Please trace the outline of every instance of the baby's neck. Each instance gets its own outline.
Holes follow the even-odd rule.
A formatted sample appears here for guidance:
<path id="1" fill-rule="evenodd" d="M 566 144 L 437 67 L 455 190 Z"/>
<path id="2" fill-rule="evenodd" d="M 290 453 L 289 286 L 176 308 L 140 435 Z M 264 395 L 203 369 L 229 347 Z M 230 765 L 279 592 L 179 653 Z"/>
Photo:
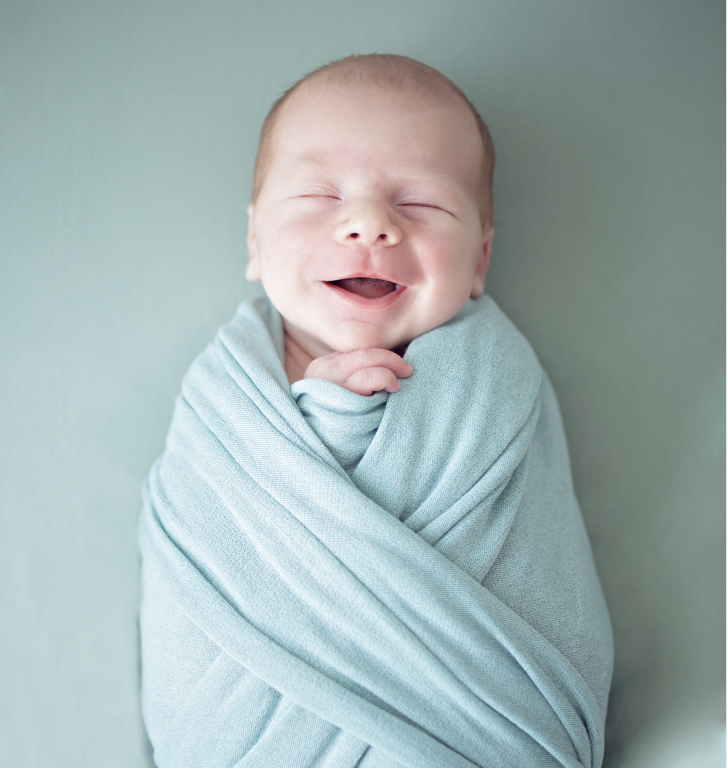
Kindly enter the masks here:
<path id="1" fill-rule="evenodd" d="M 304 378 L 305 371 L 314 358 L 284 329 L 284 368 L 290 385 Z"/>

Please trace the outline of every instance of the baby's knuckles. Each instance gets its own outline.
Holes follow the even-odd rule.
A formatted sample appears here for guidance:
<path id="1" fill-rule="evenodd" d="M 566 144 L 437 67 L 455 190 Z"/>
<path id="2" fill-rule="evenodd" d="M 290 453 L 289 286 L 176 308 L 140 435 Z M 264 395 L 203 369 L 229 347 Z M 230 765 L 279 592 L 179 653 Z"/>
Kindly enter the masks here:
<path id="1" fill-rule="evenodd" d="M 393 372 L 387 368 L 377 367 L 360 369 L 345 381 L 342 385 L 345 389 L 364 396 L 369 396 L 375 392 L 385 391 L 393 393 L 399 390 L 399 382 Z"/>
<path id="2" fill-rule="evenodd" d="M 370 395 L 372 392 L 386 390 L 393 393 L 399 389 L 397 378 L 408 377 L 412 371 L 411 366 L 395 353 L 388 349 L 360 349 L 349 352 L 336 352 L 313 360 L 306 369 L 304 378 L 318 378 L 328 380 L 358 394 Z"/>

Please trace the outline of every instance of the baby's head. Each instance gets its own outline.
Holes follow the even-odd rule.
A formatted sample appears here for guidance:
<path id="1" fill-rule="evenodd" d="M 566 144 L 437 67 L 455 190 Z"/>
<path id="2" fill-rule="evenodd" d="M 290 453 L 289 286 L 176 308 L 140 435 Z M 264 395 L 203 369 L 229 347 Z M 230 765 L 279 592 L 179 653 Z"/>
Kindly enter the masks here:
<path id="1" fill-rule="evenodd" d="M 262 281 L 266 292 L 283 317 L 286 331 L 314 357 L 365 348 L 395 349 L 455 317 L 468 299 L 482 294 L 492 239 L 492 180 L 494 153 L 487 127 L 461 91 L 438 71 L 405 57 L 387 55 L 353 56 L 323 67 L 300 81 L 275 104 L 264 123 L 256 165 L 248 237 L 248 279 Z"/>

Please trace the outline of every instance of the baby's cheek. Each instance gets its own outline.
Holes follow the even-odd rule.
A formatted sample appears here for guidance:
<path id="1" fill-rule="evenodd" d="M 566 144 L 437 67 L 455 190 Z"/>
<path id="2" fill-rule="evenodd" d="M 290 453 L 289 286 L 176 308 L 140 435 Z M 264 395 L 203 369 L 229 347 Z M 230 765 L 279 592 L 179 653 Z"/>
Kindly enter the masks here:
<path id="1" fill-rule="evenodd" d="M 423 329 L 419 335 L 442 325 L 446 323 L 457 315 L 465 305 L 470 297 L 473 282 L 472 275 L 466 282 L 465 275 L 456 276 L 451 273 L 444 276 L 431 297 L 428 305 L 424 306 L 419 314 L 419 320 Z"/>

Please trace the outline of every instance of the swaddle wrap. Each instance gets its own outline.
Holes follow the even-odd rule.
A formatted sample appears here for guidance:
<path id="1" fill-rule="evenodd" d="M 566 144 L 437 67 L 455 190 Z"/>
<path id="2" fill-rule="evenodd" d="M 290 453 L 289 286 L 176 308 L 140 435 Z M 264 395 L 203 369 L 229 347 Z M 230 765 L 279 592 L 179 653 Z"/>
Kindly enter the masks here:
<path id="1" fill-rule="evenodd" d="M 414 368 L 397 393 L 362 397 L 323 380 L 302 380 L 289 387 L 284 370 L 282 318 L 265 298 L 245 303 L 186 374 L 163 455 L 148 478 L 140 529 L 143 564 L 142 633 L 144 714 L 158 766 L 233 766 L 251 768 L 439 768 L 600 765 L 613 650 L 609 622 L 572 485 L 563 430 L 553 392 L 528 343 L 487 296 L 469 303 L 452 321 L 412 341 L 404 357 Z"/>

